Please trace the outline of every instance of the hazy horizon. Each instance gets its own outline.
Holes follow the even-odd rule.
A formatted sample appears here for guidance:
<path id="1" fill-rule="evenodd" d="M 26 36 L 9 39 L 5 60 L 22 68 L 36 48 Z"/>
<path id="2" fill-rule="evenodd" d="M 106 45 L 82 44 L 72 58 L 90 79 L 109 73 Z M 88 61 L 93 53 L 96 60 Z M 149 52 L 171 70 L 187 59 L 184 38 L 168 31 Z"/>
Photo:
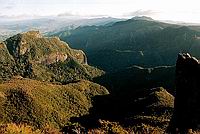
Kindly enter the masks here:
<path id="1" fill-rule="evenodd" d="M 188 1 L 184 0 L 175 0 L 177 1 L 170 0 L 166 1 L 154 0 L 151 1 L 139 0 L 87 0 L 83 1 L 79 0 L 39 0 L 41 1 L 35 0 L 8 0 L 6 1 L 0 0 L 1 3 L 0 8 L 0 15 L 1 19 L 21 20 L 22 19 L 31 19 L 45 17 L 56 17 L 87 18 L 94 18 L 107 17 L 124 18 L 128 18 L 136 16 L 148 16 L 154 19 L 159 20 L 168 20 L 186 22 L 196 23 L 200 23 L 200 8 L 198 7 L 199 3 L 197 0 L 192 0 Z"/>

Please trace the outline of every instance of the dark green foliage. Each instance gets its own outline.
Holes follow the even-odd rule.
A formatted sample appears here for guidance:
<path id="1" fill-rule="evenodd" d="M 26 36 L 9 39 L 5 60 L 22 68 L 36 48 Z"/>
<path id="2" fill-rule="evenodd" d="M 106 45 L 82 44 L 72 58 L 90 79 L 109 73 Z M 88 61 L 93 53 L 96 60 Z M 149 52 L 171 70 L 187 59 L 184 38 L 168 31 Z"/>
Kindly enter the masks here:
<path id="1" fill-rule="evenodd" d="M 7 91 L 6 95 L 6 99 L 4 105 L 3 103 L 4 114 L 5 116 L 3 120 L 6 120 L 7 122 L 11 122 L 19 124 L 20 123 L 27 123 L 37 127 L 41 127 L 42 118 L 41 117 L 42 113 L 42 109 L 37 108 L 39 107 L 34 103 L 33 97 L 32 99 L 26 92 L 21 89 L 11 89 Z"/>
<path id="2" fill-rule="evenodd" d="M 0 63 L 0 81 L 5 80 L 11 78 L 14 74 L 14 69 L 15 71 L 13 64 L 7 63 Z"/>
<path id="3" fill-rule="evenodd" d="M 8 79 L 14 75 L 15 73 L 15 63 L 13 57 L 10 55 L 6 46 L 4 43 L 0 43 L 0 55 L 1 53 L 0 60 L 0 77 L 1 81 L 4 80 Z"/>
<path id="4" fill-rule="evenodd" d="M 82 79 L 86 79 L 91 80 L 92 78 L 84 67 L 74 60 L 72 59 L 68 61 L 67 60 L 63 62 L 60 62 L 60 61 L 49 65 L 48 68 L 53 72 L 54 72 L 55 79 L 52 80 L 55 81 L 60 82 L 64 84 L 68 83 Z"/>

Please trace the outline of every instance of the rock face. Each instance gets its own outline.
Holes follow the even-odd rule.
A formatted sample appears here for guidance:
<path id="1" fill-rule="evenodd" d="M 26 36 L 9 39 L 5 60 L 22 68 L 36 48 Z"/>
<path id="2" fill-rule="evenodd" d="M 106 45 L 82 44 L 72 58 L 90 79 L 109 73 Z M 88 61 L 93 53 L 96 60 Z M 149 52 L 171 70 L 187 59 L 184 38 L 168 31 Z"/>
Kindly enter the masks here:
<path id="1" fill-rule="evenodd" d="M 176 88 L 175 105 L 174 103 L 175 108 L 173 117 L 171 121 L 171 125 L 174 130 L 177 128 L 181 133 L 185 133 L 186 130 L 191 129 L 199 129 L 200 127 L 200 77 L 200 64 L 198 60 L 187 53 L 188 54 L 179 54 L 178 57 L 176 65 Z"/>

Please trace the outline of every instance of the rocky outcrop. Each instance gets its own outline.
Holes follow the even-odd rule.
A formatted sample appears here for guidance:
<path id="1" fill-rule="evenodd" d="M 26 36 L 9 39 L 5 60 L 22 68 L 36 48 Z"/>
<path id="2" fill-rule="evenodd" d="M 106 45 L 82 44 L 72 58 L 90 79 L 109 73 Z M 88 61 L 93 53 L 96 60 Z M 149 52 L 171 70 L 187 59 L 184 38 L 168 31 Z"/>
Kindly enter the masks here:
<path id="1" fill-rule="evenodd" d="M 25 33 L 21 33 L 9 38 L 10 39 L 5 40 L 5 43 L 10 53 L 15 59 L 26 55 L 29 59 L 27 60 L 34 62 L 45 64 L 51 64 L 60 61 L 64 61 L 68 59 L 66 58 L 72 58 L 79 62 L 81 64 L 85 64 L 87 63 L 87 59 L 84 52 L 79 50 L 71 49 L 68 45 L 67 43 L 63 42 L 57 37 L 44 37 L 38 32 L 40 31 L 30 31 Z"/>
<path id="2" fill-rule="evenodd" d="M 199 129 L 200 127 L 200 78 L 199 80 L 200 74 L 200 64 L 198 60 L 187 53 L 188 54 L 179 54 L 178 57 L 176 65 L 176 91 L 174 108 L 174 113 L 173 117 L 171 121 L 170 130 L 172 132 L 176 130 L 177 132 L 177 130 L 181 133 L 185 133 L 190 129 Z"/>
<path id="3" fill-rule="evenodd" d="M 75 58 L 79 61 L 79 63 L 83 64 L 87 64 L 87 58 L 85 54 L 82 50 L 74 50 L 73 54 Z"/>

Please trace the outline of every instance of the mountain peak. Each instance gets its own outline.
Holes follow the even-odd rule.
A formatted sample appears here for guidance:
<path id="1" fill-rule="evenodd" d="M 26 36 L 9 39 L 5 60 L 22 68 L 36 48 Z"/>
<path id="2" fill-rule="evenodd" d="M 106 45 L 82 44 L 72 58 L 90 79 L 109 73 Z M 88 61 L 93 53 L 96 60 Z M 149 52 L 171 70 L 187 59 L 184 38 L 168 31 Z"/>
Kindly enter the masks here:
<path id="1" fill-rule="evenodd" d="M 43 37 L 41 33 L 38 31 L 29 31 L 21 34 L 23 35 L 32 36 L 38 38 L 42 38 Z"/>
<path id="2" fill-rule="evenodd" d="M 152 17 L 142 16 L 136 16 L 130 19 L 135 20 L 142 20 L 153 21 L 155 19 L 150 18 Z"/>

